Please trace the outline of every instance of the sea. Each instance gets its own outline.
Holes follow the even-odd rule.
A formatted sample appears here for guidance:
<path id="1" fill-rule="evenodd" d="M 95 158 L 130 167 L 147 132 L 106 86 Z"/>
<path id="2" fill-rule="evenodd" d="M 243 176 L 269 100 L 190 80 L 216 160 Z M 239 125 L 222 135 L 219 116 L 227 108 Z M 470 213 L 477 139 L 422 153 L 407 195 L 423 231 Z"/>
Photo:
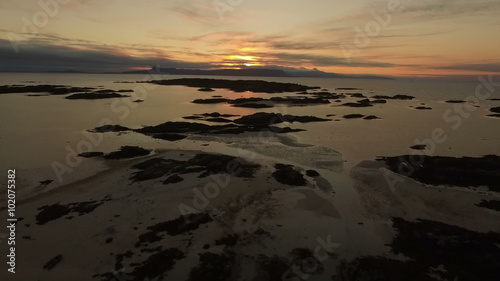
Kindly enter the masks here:
<path id="1" fill-rule="evenodd" d="M 115 124 L 133 128 L 159 124 L 169 121 L 189 121 L 182 118 L 194 114 L 217 112 L 225 114 L 248 115 L 258 112 L 270 112 L 298 115 L 310 115 L 333 120 L 326 122 L 285 124 L 290 127 L 302 129 L 306 131 L 289 134 L 289 138 L 298 143 L 333 149 L 341 155 L 344 163 L 338 173 L 347 173 L 361 161 L 371 161 L 383 156 L 391 156 L 415 153 L 410 147 L 416 144 L 428 144 L 428 154 L 459 157 L 500 154 L 500 118 L 489 117 L 491 107 L 500 106 L 500 101 L 491 99 L 500 98 L 500 89 L 483 86 L 486 76 L 476 81 L 454 82 L 433 80 L 391 79 L 347 79 L 280 77 L 243 77 L 203 76 L 199 78 L 246 80 L 261 80 L 318 86 L 330 92 L 343 93 L 361 93 L 366 96 L 403 94 L 414 96 L 414 100 L 388 100 L 388 104 L 380 104 L 366 108 L 352 108 L 333 101 L 329 104 L 304 106 L 278 106 L 273 108 L 259 109 L 233 107 L 227 104 L 193 104 L 192 100 L 217 96 L 229 98 L 252 97 L 293 96 L 297 93 L 268 94 L 264 93 L 237 93 L 223 89 L 217 89 L 213 92 L 201 92 L 194 88 L 182 86 L 164 86 L 147 83 L 134 83 L 158 79 L 197 78 L 195 76 L 115 74 L 37 73 L 0 73 L 0 85 L 31 85 L 48 84 L 136 91 L 130 99 L 84 100 L 69 100 L 60 95 L 44 96 L 34 96 L 27 94 L 0 94 L 0 172 L 7 174 L 7 169 L 17 169 L 18 186 L 31 187 L 39 185 L 41 181 L 52 180 L 60 186 L 74 182 L 110 168 L 109 164 L 97 159 L 86 159 L 75 156 L 75 152 L 92 151 L 112 152 L 125 144 L 158 150 L 175 149 L 206 150 L 213 146 L 220 146 L 217 140 L 188 138 L 177 143 L 154 139 L 134 133 L 116 133 L 94 134 L 87 131 L 105 124 Z M 345 119 L 346 114 L 376 115 L 379 120 Z M 466 104 L 445 103 L 446 100 L 468 100 Z M 426 110 L 417 110 L 419 106 L 431 108 Z M 145 100 L 140 103 L 131 102 L 137 99 Z M 357 101 L 352 97 L 345 101 Z M 348 91 L 341 88 L 355 88 Z M 65 175 L 60 177 L 61 170 Z"/>

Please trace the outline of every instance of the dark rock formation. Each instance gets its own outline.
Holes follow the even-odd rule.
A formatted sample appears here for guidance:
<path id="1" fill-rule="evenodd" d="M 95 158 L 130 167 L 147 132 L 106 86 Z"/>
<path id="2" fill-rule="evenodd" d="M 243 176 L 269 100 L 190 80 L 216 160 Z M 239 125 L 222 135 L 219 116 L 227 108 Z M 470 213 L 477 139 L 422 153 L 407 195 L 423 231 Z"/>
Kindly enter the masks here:
<path id="1" fill-rule="evenodd" d="M 168 141 L 172 141 L 170 142 L 181 140 L 187 138 L 187 136 L 185 135 L 178 134 L 164 133 L 160 133 L 158 134 L 150 135 L 154 138 Z"/>
<path id="2" fill-rule="evenodd" d="M 272 93 L 295 92 L 306 91 L 312 89 L 319 89 L 319 87 L 312 87 L 290 83 L 269 82 L 260 80 L 236 80 L 214 79 L 190 78 L 184 78 L 180 79 L 148 81 L 150 83 L 161 85 L 182 85 L 190 87 L 205 88 L 219 88 L 228 89 L 237 92 L 243 92 L 247 91 L 259 93 Z"/>
<path id="3" fill-rule="evenodd" d="M 201 88 L 199 89 L 198 90 L 198 91 L 207 92 L 213 92 L 214 90 L 210 88 Z"/>
<path id="4" fill-rule="evenodd" d="M 366 98 L 366 96 L 361 93 L 352 93 L 350 94 L 346 94 L 352 97 L 359 98 Z"/>
<path id="5" fill-rule="evenodd" d="M 147 160 L 131 167 L 133 169 L 137 169 L 141 171 L 136 172 L 131 175 L 130 180 L 135 181 L 142 181 L 154 179 L 162 177 L 165 175 L 169 174 L 176 169 L 181 165 L 185 163 L 185 161 L 180 161 L 171 159 L 155 158 Z"/>
<path id="6" fill-rule="evenodd" d="M 215 245 L 224 245 L 230 247 L 234 247 L 239 239 L 239 235 L 235 234 L 229 234 L 222 237 L 220 238 L 215 241 Z"/>
<path id="7" fill-rule="evenodd" d="M 490 111 L 494 113 L 499 113 L 500 115 L 500 107 L 493 107 L 489 109 L 491 110 Z"/>
<path id="8" fill-rule="evenodd" d="M 497 211 L 500 211 L 500 201 L 493 200 L 487 201 L 489 200 L 482 200 L 480 203 L 476 204 L 476 206 L 484 208 L 486 208 Z"/>
<path id="9" fill-rule="evenodd" d="M 233 123 L 240 124 L 258 126 L 267 126 L 280 123 L 287 122 L 291 123 L 296 122 L 302 123 L 315 122 L 331 121 L 331 119 L 324 119 L 312 116 L 302 116 L 288 115 L 283 115 L 279 113 L 270 113 L 260 112 L 250 115 L 244 116 L 233 121 L 235 122 Z"/>
<path id="10" fill-rule="evenodd" d="M 173 183 L 182 179 L 178 174 L 199 173 L 198 177 L 201 178 L 216 174 L 229 174 L 237 177 L 246 178 L 252 178 L 255 173 L 260 167 L 260 165 L 247 162 L 242 159 L 231 156 L 219 154 L 209 154 L 201 153 L 186 161 L 182 161 L 170 159 L 154 158 L 133 166 L 132 168 L 140 170 L 131 175 L 130 179 L 134 181 L 143 181 L 162 177 L 166 175 L 172 175 L 163 183 Z"/>
<path id="11" fill-rule="evenodd" d="M 313 170 L 307 170 L 306 173 L 307 176 L 312 177 L 316 177 L 321 175 L 317 172 L 318 171 Z"/>
<path id="12" fill-rule="evenodd" d="M 365 117 L 364 115 L 360 114 L 350 114 L 342 116 L 346 119 L 356 119 Z"/>
<path id="13" fill-rule="evenodd" d="M 334 93 L 326 92 L 322 91 L 324 92 L 300 92 L 296 94 L 305 95 L 311 95 L 315 97 L 315 98 L 326 99 L 342 99 L 346 97 L 344 94 L 340 94 Z"/>
<path id="14" fill-rule="evenodd" d="M 121 159 L 132 158 L 136 157 L 149 155 L 151 151 L 146 149 L 135 146 L 121 146 L 120 150 L 103 155 L 105 159 L 110 159 L 114 160 Z"/>
<path id="15" fill-rule="evenodd" d="M 248 102 L 250 103 L 245 103 L 235 104 L 232 106 L 237 107 L 250 108 L 259 109 L 266 108 L 270 108 L 274 107 L 274 105 L 267 103 L 258 103 Z"/>
<path id="16" fill-rule="evenodd" d="M 235 107 L 258 108 L 272 108 L 275 104 L 298 105 L 311 105 L 324 104 L 328 104 L 331 102 L 329 100 L 322 97 L 316 97 L 312 98 L 308 97 L 275 97 L 267 99 L 254 97 L 252 98 L 240 98 L 232 100 L 224 98 L 198 99 L 191 102 L 198 104 L 208 104 L 229 103 Z"/>
<path id="17" fill-rule="evenodd" d="M 384 157 L 377 160 L 384 161 L 387 167 L 393 172 L 403 174 L 425 184 L 436 185 L 449 185 L 463 187 L 476 187 L 485 186 L 494 191 L 500 191 L 500 156 L 490 155 L 476 158 L 472 157 L 466 157 L 458 158 L 439 156 L 407 155 L 402 156 Z"/>
<path id="18" fill-rule="evenodd" d="M 207 113 L 199 114 L 199 115 L 207 117 L 222 117 L 226 118 L 233 117 L 238 117 L 239 115 L 226 114 L 222 114 L 217 112 L 212 112 L 214 113 Z"/>
<path id="19" fill-rule="evenodd" d="M 175 219 L 159 223 L 148 227 L 148 232 L 140 235 L 136 244 L 136 246 L 153 243 L 162 240 L 163 235 L 167 234 L 173 236 L 184 234 L 184 233 L 198 229 L 201 225 L 209 223 L 213 221 L 210 215 L 206 213 L 199 213 L 195 214 L 191 214 L 183 216 L 180 216 Z"/>
<path id="20" fill-rule="evenodd" d="M 90 92 L 88 93 L 82 93 L 74 94 L 64 97 L 67 99 L 75 100 L 80 99 L 92 100 L 101 99 L 118 98 L 122 98 L 129 97 L 131 96 L 114 93 L 100 93 Z"/>
<path id="21" fill-rule="evenodd" d="M 327 99 L 325 99 L 321 97 L 315 98 L 303 97 L 305 98 L 295 97 L 274 97 L 269 99 L 270 101 L 281 104 L 300 105 L 321 104 L 328 104 L 331 102 Z"/>
<path id="22" fill-rule="evenodd" d="M 364 100 L 360 100 L 354 103 L 352 102 L 350 102 L 342 104 L 343 106 L 356 107 L 369 107 L 373 106 L 371 101 L 368 99 L 362 99 Z"/>
<path id="23" fill-rule="evenodd" d="M 119 125 L 102 125 L 104 126 L 97 127 L 91 130 L 88 131 L 90 132 L 97 133 L 114 132 L 118 132 L 129 131 L 132 129 Z"/>
<path id="24" fill-rule="evenodd" d="M 174 184 L 180 182 L 181 182 L 185 179 L 180 176 L 176 174 L 173 175 L 169 177 L 164 181 L 161 183 L 166 184 Z"/>
<path id="25" fill-rule="evenodd" d="M 278 164 L 275 165 L 275 170 L 272 174 L 276 181 L 277 181 L 283 184 L 294 186 L 304 186 L 308 183 L 307 182 L 301 172 L 297 171 L 292 165 Z"/>
<path id="26" fill-rule="evenodd" d="M 230 99 L 222 98 L 212 98 L 208 99 L 197 99 L 193 101 L 192 102 L 192 103 L 201 104 L 212 104 L 225 103 L 229 101 L 230 101 Z"/>
<path id="27" fill-rule="evenodd" d="M 191 116 L 182 117 L 185 119 L 200 120 L 202 120 L 211 122 L 224 123 L 229 123 L 233 121 L 225 117 L 236 117 L 237 115 L 226 114 L 222 114 L 215 112 L 213 113 L 195 114 Z"/>
<path id="28" fill-rule="evenodd" d="M 199 254 L 199 259 L 200 263 L 195 267 L 191 271 L 189 277 L 187 281 L 205 281 L 209 280 L 216 281 L 229 281 L 232 274 L 233 268 L 235 261 L 235 254 L 230 251 L 225 251 L 219 254 L 213 253 L 208 252 Z"/>
<path id="29" fill-rule="evenodd" d="M 52 180 L 44 180 L 39 182 L 41 186 L 46 186 L 52 183 L 54 181 Z"/>
<path id="30" fill-rule="evenodd" d="M 91 212 L 108 200 L 104 200 L 102 201 L 92 201 L 71 203 L 66 205 L 62 205 L 58 203 L 52 205 L 48 205 L 38 208 L 39 212 L 36 217 L 37 225 L 43 225 L 53 220 L 55 220 L 65 216 L 71 213 L 76 213 L 80 216 Z"/>
<path id="31" fill-rule="evenodd" d="M 269 126 L 262 126 L 262 124 L 240 125 L 235 124 L 215 125 L 209 125 L 200 123 L 180 122 L 167 122 L 159 125 L 143 127 L 134 131 L 156 138 L 161 138 L 166 135 L 169 136 L 172 134 L 212 134 L 240 134 L 246 132 L 256 132 L 264 130 L 268 130 L 277 133 L 285 133 L 303 131 L 300 129 L 292 129 L 288 127 L 281 128 L 273 126 L 270 126 L 273 124 L 266 124 Z"/>
<path id="32" fill-rule="evenodd" d="M 423 144 L 417 144 L 419 145 L 414 145 L 410 147 L 411 149 L 418 150 L 425 150 L 427 146 Z"/>
<path id="33" fill-rule="evenodd" d="M 448 103 L 464 103 L 467 101 L 461 100 L 448 100 L 444 102 Z"/>
<path id="34" fill-rule="evenodd" d="M 415 98 L 415 97 L 409 95 L 405 95 L 400 94 L 392 96 L 382 95 L 376 95 L 371 98 L 378 99 L 386 99 L 403 100 L 411 100 Z"/>
<path id="35" fill-rule="evenodd" d="M 86 158 L 89 158 L 100 157 L 104 156 L 104 153 L 102 152 L 84 152 L 78 155 L 78 156 Z"/>
<path id="36" fill-rule="evenodd" d="M 72 87 L 61 85 L 31 85 L 27 86 L 21 85 L 5 85 L 0 87 L 0 94 L 19 93 L 46 93 L 50 95 L 64 95 L 73 93 L 86 92 L 94 90 L 94 88 L 86 87 Z"/>
<path id="37" fill-rule="evenodd" d="M 419 106 L 415 107 L 415 109 L 420 110 L 432 110 L 432 108 L 430 107 L 422 106 Z"/>
<path id="38" fill-rule="evenodd" d="M 363 89 L 358 88 L 348 87 L 341 87 L 339 88 L 334 89 L 337 90 L 358 90 L 358 91 Z"/>
<path id="39" fill-rule="evenodd" d="M 340 271 L 341 279 L 349 281 L 359 280 L 394 281 L 406 280 L 413 281 L 464 280 L 475 280 L 494 281 L 498 279 L 498 269 L 500 265 L 500 248 L 496 245 L 500 244 L 500 234 L 492 232 L 486 233 L 475 232 L 470 230 L 438 222 L 423 220 L 412 222 L 399 218 L 393 218 L 393 226 L 398 233 L 390 244 L 393 254 L 405 256 L 409 259 L 403 261 L 393 260 L 381 257 L 369 256 L 357 258 L 353 261 L 342 263 Z M 445 270 L 435 270 L 441 267 Z"/>
<path id="40" fill-rule="evenodd" d="M 57 255 L 48 262 L 43 266 L 43 269 L 47 270 L 51 270 L 58 264 L 62 261 L 63 257 L 62 255 Z"/>
<path id="41" fill-rule="evenodd" d="M 165 275 L 165 273 L 173 269 L 178 260 L 185 258 L 185 254 L 176 248 L 168 248 L 152 255 L 148 257 L 145 261 L 137 265 L 134 269 L 130 274 L 130 276 L 133 276 L 133 279 L 126 279 L 129 280 L 135 281 L 150 280 L 162 280 L 158 279 Z"/>

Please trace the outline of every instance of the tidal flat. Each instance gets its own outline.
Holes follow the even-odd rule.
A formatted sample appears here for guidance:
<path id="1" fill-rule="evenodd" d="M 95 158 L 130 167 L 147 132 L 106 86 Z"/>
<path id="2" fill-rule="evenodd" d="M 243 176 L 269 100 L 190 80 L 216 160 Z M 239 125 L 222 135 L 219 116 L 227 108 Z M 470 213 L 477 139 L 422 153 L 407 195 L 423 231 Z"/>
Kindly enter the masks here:
<path id="1" fill-rule="evenodd" d="M 144 80 L 134 75 L 92 75 L 83 80 L 75 74 L 65 76 L 49 75 L 33 78 L 25 74 L 0 81 L 0 119 L 2 154 L 2 168 L 18 170 L 18 208 L 23 211 L 18 223 L 18 252 L 23 261 L 19 277 L 26 280 L 293 280 L 307 277 L 311 280 L 497 280 L 500 236 L 499 185 L 499 119 L 491 115 L 499 113 L 496 100 L 467 101 L 467 97 L 474 94 L 474 83 L 456 86 L 353 79 L 270 78 L 262 80 L 220 77 L 206 79 L 164 76 L 159 80 Z M 5 211 L 8 201 L 0 198 L 0 210 Z M 442 95 L 442 87 L 455 89 Z"/>

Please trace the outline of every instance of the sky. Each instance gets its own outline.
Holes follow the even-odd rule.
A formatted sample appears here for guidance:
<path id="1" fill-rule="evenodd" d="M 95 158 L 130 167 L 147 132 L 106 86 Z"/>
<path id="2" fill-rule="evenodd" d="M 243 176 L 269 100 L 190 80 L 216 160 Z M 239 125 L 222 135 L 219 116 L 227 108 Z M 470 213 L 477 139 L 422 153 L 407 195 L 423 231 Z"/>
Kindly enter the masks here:
<path id="1" fill-rule="evenodd" d="M 304 68 L 344 74 L 366 74 L 421 77 L 500 74 L 500 0 L 306 0 L 66 0 L 0 0 L 0 71 L 36 71 L 59 70 L 110 71 L 145 69 L 153 66 L 201 69 L 232 68 Z"/>

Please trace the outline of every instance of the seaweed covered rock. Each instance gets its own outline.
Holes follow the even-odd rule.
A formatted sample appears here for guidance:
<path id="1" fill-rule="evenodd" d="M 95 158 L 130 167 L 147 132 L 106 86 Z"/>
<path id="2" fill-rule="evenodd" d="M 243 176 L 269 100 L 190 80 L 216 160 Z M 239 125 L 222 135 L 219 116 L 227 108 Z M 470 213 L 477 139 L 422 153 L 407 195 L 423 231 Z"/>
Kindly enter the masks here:
<path id="1" fill-rule="evenodd" d="M 216 79 L 194 78 L 183 78 L 179 79 L 161 80 L 147 81 L 150 83 L 161 85 L 182 85 L 190 87 L 203 88 L 217 88 L 228 89 L 237 92 L 247 92 L 245 91 L 260 93 L 272 93 L 295 92 L 306 91 L 312 89 L 318 89 L 321 87 L 311 87 L 299 84 L 289 83 L 270 82 L 261 80 L 236 80 Z"/>
<path id="2" fill-rule="evenodd" d="M 111 159 L 115 160 L 120 159 L 132 158 L 136 157 L 149 155 L 151 151 L 137 146 L 123 146 L 117 151 L 111 152 L 109 153 L 104 155 L 105 160 L 106 159 Z"/>
<path id="3" fill-rule="evenodd" d="M 415 157 L 415 155 L 401 155 L 403 156 L 385 157 L 379 158 L 378 161 L 383 161 L 390 170 L 396 173 L 403 173 L 404 175 L 423 183 L 433 185 L 449 185 L 463 187 L 478 187 L 485 186 L 494 191 L 500 191 L 500 156 L 493 155 L 489 155 L 481 157 L 464 157 L 458 158 L 443 156 L 423 156 Z"/>
<path id="4" fill-rule="evenodd" d="M 277 113 L 270 113 L 260 112 L 250 115 L 244 116 L 233 121 L 235 122 L 233 123 L 249 125 L 262 126 L 282 123 L 287 122 L 291 123 L 296 122 L 302 123 L 315 122 L 331 121 L 331 119 L 325 119 L 317 117 L 311 116 L 298 116 L 286 114 L 286 115 L 281 114 Z"/>
<path id="5" fill-rule="evenodd" d="M 283 184 L 294 186 L 304 186 L 308 183 L 307 182 L 302 173 L 298 171 L 291 165 L 279 164 L 274 165 L 276 170 L 272 173 L 272 174 L 276 181 L 277 181 Z"/>

